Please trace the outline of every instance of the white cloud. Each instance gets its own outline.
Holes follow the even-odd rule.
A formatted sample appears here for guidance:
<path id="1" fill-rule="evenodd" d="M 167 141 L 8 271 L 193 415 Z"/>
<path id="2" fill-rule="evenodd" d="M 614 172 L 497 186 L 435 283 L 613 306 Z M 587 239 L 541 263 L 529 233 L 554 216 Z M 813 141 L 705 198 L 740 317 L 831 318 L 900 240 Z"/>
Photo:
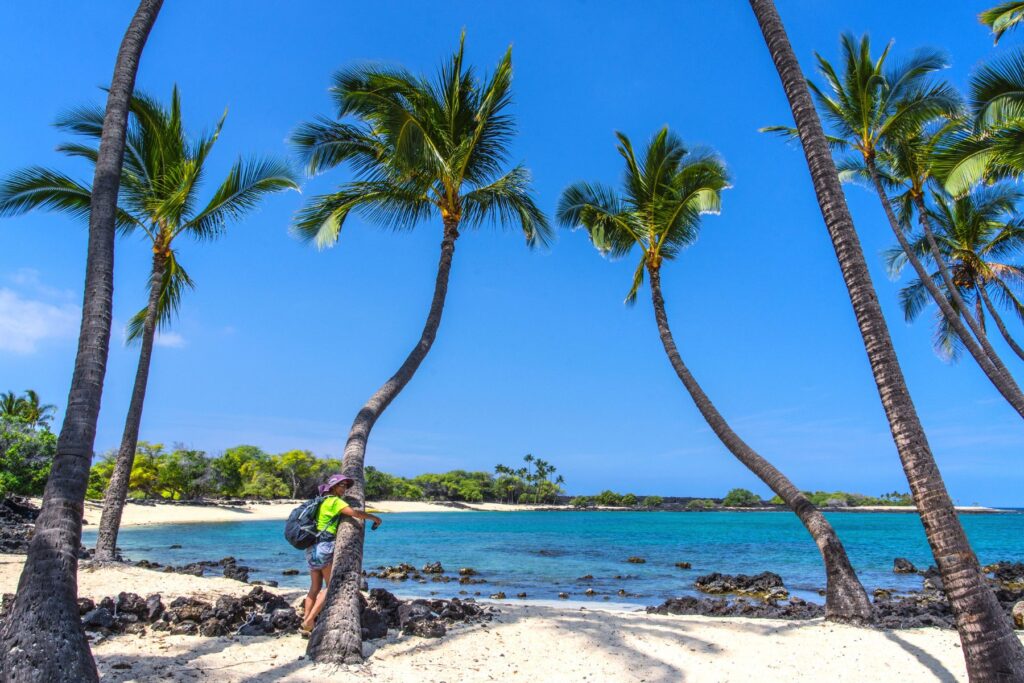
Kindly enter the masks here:
<path id="1" fill-rule="evenodd" d="M 173 332 L 159 332 L 155 334 L 154 343 L 157 346 L 171 348 L 183 348 L 186 344 L 186 340 L 181 334 Z"/>
<path id="2" fill-rule="evenodd" d="M 6 351 L 21 354 L 30 354 L 36 351 L 39 343 L 46 340 L 75 338 L 80 323 L 81 315 L 79 306 L 68 303 L 54 304 L 39 300 L 28 298 L 10 289 L 0 287 L 0 352 Z M 27 279 L 32 280 L 33 274 L 26 274 Z"/>

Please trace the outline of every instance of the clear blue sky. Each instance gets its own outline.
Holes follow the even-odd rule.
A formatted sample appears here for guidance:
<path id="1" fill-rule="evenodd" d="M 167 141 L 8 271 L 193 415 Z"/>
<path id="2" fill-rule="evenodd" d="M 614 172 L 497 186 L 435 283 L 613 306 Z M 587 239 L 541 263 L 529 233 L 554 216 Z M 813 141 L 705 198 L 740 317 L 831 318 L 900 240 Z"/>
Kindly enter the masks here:
<path id="1" fill-rule="evenodd" d="M 616 183 L 621 172 L 612 132 L 622 130 L 640 141 L 667 123 L 688 141 L 714 146 L 726 158 L 735 180 L 720 217 L 706 217 L 702 238 L 663 274 L 670 318 L 685 359 L 738 432 L 802 487 L 875 493 L 907 489 L 800 152 L 756 130 L 791 117 L 748 3 L 695 0 L 685 2 L 359 3 L 167 2 L 143 55 L 138 87 L 165 99 L 177 82 L 191 129 L 202 130 L 231 108 L 208 177 L 219 178 L 239 153 L 287 153 L 285 138 L 299 121 L 331 112 L 326 90 L 333 70 L 356 60 L 380 60 L 431 73 L 466 28 L 469 59 L 485 70 L 513 43 L 518 136 L 513 155 L 533 169 L 540 206 L 552 213 L 561 189 L 578 178 Z M 434 351 L 373 432 L 366 463 L 403 475 L 457 468 L 488 469 L 531 452 L 556 464 L 574 494 L 607 488 L 649 494 L 721 496 L 733 485 L 768 490 L 736 463 L 706 427 L 663 356 L 647 297 L 630 309 L 622 304 L 635 262 L 600 259 L 582 234 L 562 233 L 551 249 L 530 252 L 514 232 L 470 232 L 458 244 L 444 320 Z M 399 364 L 422 328 L 434 278 L 441 226 L 424 223 L 408 234 L 390 234 L 352 220 L 335 249 L 319 253 L 289 237 L 286 227 L 303 198 L 294 193 L 274 198 L 217 243 L 181 245 L 181 258 L 199 287 L 187 296 L 180 319 L 156 350 L 141 438 L 185 444 L 212 452 L 249 442 L 274 452 L 295 447 L 337 457 L 357 408 Z M 953 497 L 963 503 L 1024 505 L 1020 421 L 971 362 L 946 365 L 931 353 L 929 321 L 905 325 L 879 255 L 892 239 L 876 198 L 857 187 L 847 192 L 907 379 Z M 4 3 L 0 8 L 0 56 L 6 79 L 0 173 L 37 163 L 92 177 L 53 151 L 62 137 L 48 125 L 59 111 L 83 102 L 99 102 L 134 3 Z M 0 222 L 0 390 L 35 388 L 50 402 L 64 404 L 71 375 L 84 270 L 86 230 L 67 218 L 41 213 Z M 1011 34 L 998 49 L 974 16 L 994 0 L 875 2 L 778 1 L 805 71 L 815 50 L 835 58 L 840 31 L 869 32 L 879 47 L 892 36 L 897 56 L 921 45 L 944 46 L 954 61 L 948 76 L 960 86 L 976 64 L 1021 42 Z M 96 445 L 99 452 L 118 445 L 137 354 L 122 344 L 122 326 L 143 303 L 148 250 L 140 240 L 118 242 L 115 290 L 115 328 Z M 305 183 L 305 195 L 328 189 L 346 176 L 341 170 Z"/>

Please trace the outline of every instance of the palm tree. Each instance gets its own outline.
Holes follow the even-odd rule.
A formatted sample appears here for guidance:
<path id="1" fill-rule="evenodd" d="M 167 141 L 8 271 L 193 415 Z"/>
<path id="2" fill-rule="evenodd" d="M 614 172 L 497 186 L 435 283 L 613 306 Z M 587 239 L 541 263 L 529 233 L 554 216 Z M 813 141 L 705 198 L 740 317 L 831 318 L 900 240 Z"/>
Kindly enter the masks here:
<path id="1" fill-rule="evenodd" d="M 173 87 L 169 109 L 146 95 L 134 95 L 126 138 L 127 155 L 122 170 L 117 224 L 123 233 L 142 232 L 153 249 L 147 305 L 129 321 L 127 341 L 141 343 L 140 357 L 122 439 L 105 499 L 97 540 L 96 560 L 115 560 L 117 536 L 136 450 L 156 330 L 166 329 L 173 320 L 185 291 L 195 285 L 179 262 L 174 240 L 183 235 L 201 241 L 214 239 L 222 234 L 231 220 L 237 220 L 258 206 L 261 199 L 271 193 L 298 187 L 294 174 L 285 163 L 271 159 L 237 160 L 204 208 L 196 210 L 207 158 L 218 138 L 226 116 L 222 117 L 211 134 L 189 140 L 183 125 L 179 90 Z M 0 184 L 0 214 L 12 214 L 42 207 L 62 211 L 75 216 L 88 216 L 91 189 L 56 171 L 33 167 L 16 173 Z M 103 113 L 97 108 L 86 107 L 74 110 L 58 120 L 57 127 L 95 139 L 101 136 Z M 86 144 L 70 143 L 59 146 L 59 150 L 95 163 L 98 150 Z"/>
<path id="2" fill-rule="evenodd" d="M 937 120 L 956 118 L 961 114 L 960 96 L 946 83 L 931 83 L 928 79 L 934 72 L 947 66 L 944 55 L 930 50 L 920 50 L 893 68 L 886 67 L 891 42 L 877 59 L 872 56 L 869 37 L 865 36 L 858 41 L 849 33 L 841 36 L 842 70 L 838 71 L 823 57 L 816 55 L 820 73 L 826 82 L 827 91 L 808 81 L 826 119 L 836 132 L 829 140 L 833 148 L 856 153 L 874 190 L 878 195 L 892 231 L 925 288 L 939 307 L 949 326 L 996 388 L 1024 419 L 1024 394 L 997 354 L 956 288 L 951 286 L 951 276 L 935 252 L 940 274 L 952 296 L 950 301 L 931 278 L 910 245 L 888 195 L 883 171 L 878 163 L 899 152 L 892 150 L 899 147 L 920 148 L 912 142 L 922 139 L 926 128 Z M 908 182 L 907 196 L 919 212 L 926 238 L 931 235 L 924 204 L 924 184 L 928 179 L 927 162 L 917 164 Z M 794 129 L 776 126 L 767 129 L 795 136 Z"/>
<path id="3" fill-rule="evenodd" d="M 69 398 L 55 456 L 13 606 L 0 633 L 0 679 L 16 681 L 54 681 L 87 682 L 99 679 L 79 618 L 76 572 L 84 504 L 109 345 L 113 283 L 113 253 L 118 191 L 125 145 L 128 111 L 141 54 L 163 0 L 141 0 L 120 45 L 111 81 L 93 181 L 94 192 L 90 202 L 88 246 L 82 322 Z"/>
<path id="4" fill-rule="evenodd" d="M 12 391 L 8 391 L 0 394 L 0 416 L 8 418 L 16 418 L 20 419 L 21 415 L 21 399 Z"/>
<path id="5" fill-rule="evenodd" d="M 971 682 L 1024 680 L 1024 648 L 1014 633 L 1011 624 L 985 580 L 942 479 L 905 382 L 845 199 L 828 143 L 812 101 L 806 81 L 772 0 L 749 0 L 777 70 L 795 120 L 818 201 L 848 291 L 882 403 L 893 437 L 951 606 L 954 613 Z"/>
<path id="6" fill-rule="evenodd" d="M 1024 19 L 1024 2 L 1017 0 L 1010 0 L 980 13 L 978 17 L 979 21 L 990 28 L 994 36 L 994 41 L 997 45 L 1004 32 L 1019 25 Z"/>
<path id="7" fill-rule="evenodd" d="M 646 272 L 649 277 L 656 323 L 669 361 L 707 423 L 732 454 L 782 498 L 797 515 L 817 544 L 826 568 L 827 582 L 826 616 L 831 620 L 866 624 L 871 618 L 871 604 L 849 561 L 844 548 L 827 519 L 788 478 L 738 436 L 710 400 L 683 361 L 670 331 L 661 288 L 661 268 L 664 261 L 674 259 L 698 237 L 701 214 L 719 212 L 721 191 L 727 187 L 728 177 L 723 163 L 713 153 L 691 153 L 679 138 L 665 128 L 654 136 L 642 156 L 637 156 L 628 137 L 618 133 L 618 151 L 626 162 L 622 196 L 604 185 L 582 182 L 570 186 L 561 197 L 556 217 L 567 228 L 585 228 L 595 248 L 613 257 L 627 256 L 636 245 L 642 254 L 625 301 L 634 303 Z"/>
<path id="8" fill-rule="evenodd" d="M 430 217 L 440 216 L 443 228 L 440 257 L 431 306 L 420 338 L 398 371 L 373 394 L 354 419 L 344 452 L 343 470 L 357 482 L 348 492 L 358 507 L 363 505 L 363 471 L 366 443 L 375 422 L 413 376 L 431 348 L 441 321 L 454 250 L 461 230 L 490 224 L 519 226 L 529 245 L 546 242 L 550 231 L 546 219 L 531 198 L 529 171 L 519 164 L 505 171 L 509 145 L 514 133 L 514 121 L 508 110 L 511 100 L 511 48 L 488 78 L 478 78 L 472 68 L 464 65 L 464 34 L 457 50 L 432 81 L 399 67 L 353 66 L 336 73 L 332 92 L 337 108 L 337 120 L 322 118 L 302 125 L 292 137 L 311 175 L 348 162 L 357 176 L 333 193 L 315 197 L 299 212 L 292 226 L 296 235 L 323 248 L 335 244 L 345 220 L 354 210 L 381 227 L 408 230 Z M 358 597 L 363 543 L 363 525 L 353 519 L 338 529 L 333 574 L 324 610 L 311 637 L 308 652 L 314 660 L 336 662 L 362 660 Z"/>
<path id="9" fill-rule="evenodd" d="M 1024 197 L 1024 193 L 1014 187 L 1001 185 L 982 189 L 958 199 L 952 199 L 942 193 L 934 193 L 929 216 L 936 226 L 935 237 L 943 261 L 952 273 L 952 281 L 963 299 L 973 306 L 976 317 L 984 331 L 986 310 L 1007 343 L 1018 356 L 1024 359 L 1024 350 L 1011 335 L 992 300 L 993 294 L 1000 303 L 1024 321 L 1024 305 L 1021 301 L 1021 286 L 1024 282 L 1024 270 L 1021 266 L 1005 262 L 1006 258 L 1019 254 L 1024 248 L 1024 219 L 1017 213 L 1016 205 Z M 927 294 L 918 277 L 900 291 L 900 300 L 906 319 L 912 322 L 927 304 Z M 955 358 L 960 350 L 959 339 L 940 314 L 936 322 L 936 349 L 944 358 Z M 906 264 L 905 253 L 900 249 L 889 252 L 888 263 L 891 273 L 897 275 Z M 923 235 L 911 247 L 926 260 L 932 259 L 932 254 Z M 941 283 L 940 273 L 936 270 L 929 274 L 933 281 Z"/>
<path id="10" fill-rule="evenodd" d="M 53 418 L 53 414 L 56 410 L 56 406 L 51 404 L 42 404 L 37 392 L 31 389 L 26 389 L 24 398 L 19 399 L 20 405 L 19 411 L 23 419 L 33 428 L 40 426 L 48 427 Z"/>

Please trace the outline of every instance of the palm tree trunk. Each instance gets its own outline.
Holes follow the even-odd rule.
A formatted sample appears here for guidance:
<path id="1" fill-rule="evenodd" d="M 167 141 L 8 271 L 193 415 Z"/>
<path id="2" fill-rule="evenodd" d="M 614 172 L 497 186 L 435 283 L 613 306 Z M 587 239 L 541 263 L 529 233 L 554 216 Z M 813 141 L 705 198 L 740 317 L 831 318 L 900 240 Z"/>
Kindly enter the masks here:
<path id="1" fill-rule="evenodd" d="M 1016 396 L 1021 396 L 1021 391 L 1007 368 L 989 341 L 986 333 L 981 303 L 976 301 L 976 320 L 967 312 L 968 308 L 961 295 L 943 258 L 933 231 L 926 206 L 922 197 L 914 195 L 914 201 L 915 207 L 918 212 L 918 219 L 926 238 L 932 256 L 936 263 L 945 284 L 958 308 L 965 313 L 964 318 L 970 326 L 984 352 L 991 361 L 996 370 L 1005 378 L 1007 390 L 1012 391 L 1016 387 Z"/>
<path id="2" fill-rule="evenodd" d="M 837 256 L 893 437 L 954 615 L 971 682 L 1024 681 L 1024 648 L 1014 633 L 1011 624 L 986 582 L 947 492 L 907 388 L 868 270 L 824 133 L 810 97 L 804 77 L 772 0 L 750 0 L 771 56 L 779 74 L 799 132 L 818 201 Z"/>
<path id="3" fill-rule="evenodd" d="M 316 662 L 343 663 L 362 662 L 362 644 L 359 593 L 361 578 L 364 535 L 363 521 L 343 516 L 337 531 L 332 574 L 325 605 L 309 640 L 307 655 Z M 352 425 L 346 444 L 343 459 L 343 472 L 355 480 L 346 497 L 353 506 L 361 509 L 364 504 L 364 461 L 366 445 L 373 426 L 387 407 L 409 382 L 429 351 L 434 341 L 441 321 L 458 230 L 458 222 L 446 217 L 434 293 L 426 322 L 418 342 L 396 373 L 374 393 L 358 413 Z"/>
<path id="4" fill-rule="evenodd" d="M 159 307 L 159 301 L 166 264 L 166 260 L 162 253 L 154 253 L 150 284 L 150 289 L 141 342 L 141 348 L 133 390 L 120 446 L 112 475 L 105 494 L 103 508 L 97 537 L 95 557 L 97 561 L 114 561 L 116 557 L 116 544 L 136 451 L 144 402 L 146 393 Z"/>
<path id="5" fill-rule="evenodd" d="M 82 322 L 70 392 L 57 449 L 14 602 L 0 636 L 0 680 L 18 682 L 80 682 L 97 680 L 97 671 L 80 623 L 77 601 L 77 566 L 84 504 L 109 345 L 112 309 L 115 218 L 129 106 L 141 53 L 163 0 L 142 0 L 120 45 L 112 78 L 93 181 Z"/>
<path id="6" fill-rule="evenodd" d="M 1009 333 L 1002 319 L 998 314 L 987 293 L 985 286 L 979 286 L 978 289 L 980 295 L 992 318 L 1004 339 L 1013 351 L 1022 359 L 1024 359 L 1024 350 L 1012 337 Z"/>
<path id="7" fill-rule="evenodd" d="M 655 317 L 662 343 L 675 372 L 688 391 L 702 416 L 729 451 L 745 466 L 757 476 L 793 510 L 815 541 L 824 561 L 827 581 L 826 594 L 826 620 L 865 625 L 872 621 L 872 608 L 868 597 L 849 560 L 844 547 L 827 519 L 785 475 L 754 450 L 735 433 L 715 407 L 684 363 L 673 339 L 665 309 L 660 280 L 660 269 L 656 266 L 648 266 Z"/>
<path id="8" fill-rule="evenodd" d="M 912 267 L 948 322 L 989 380 L 1019 414 L 1024 419 L 1024 395 L 988 342 L 985 334 L 974 317 L 948 272 L 923 213 L 923 201 L 919 209 L 921 223 L 933 247 L 932 255 L 959 312 L 957 312 L 942 293 L 915 253 L 899 224 L 884 188 L 875 161 L 867 155 L 865 159 L 875 188 L 887 217 L 891 228 Z"/>

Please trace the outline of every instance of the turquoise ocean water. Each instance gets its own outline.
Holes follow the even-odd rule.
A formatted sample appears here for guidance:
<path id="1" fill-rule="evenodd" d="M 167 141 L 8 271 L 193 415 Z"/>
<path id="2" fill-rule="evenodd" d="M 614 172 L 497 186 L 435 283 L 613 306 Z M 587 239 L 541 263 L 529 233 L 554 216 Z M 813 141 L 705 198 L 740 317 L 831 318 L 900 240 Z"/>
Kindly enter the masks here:
<path id="1" fill-rule="evenodd" d="M 465 589 L 486 596 L 502 590 L 510 597 L 525 591 L 529 599 L 554 600 L 562 590 L 576 600 L 654 605 L 669 597 L 693 593 L 692 582 L 699 575 L 715 571 L 726 573 L 755 573 L 768 570 L 780 574 L 793 594 L 821 603 L 816 591 L 824 587 L 824 571 L 815 545 L 794 515 L 780 512 L 671 513 L 667 512 L 444 512 L 388 514 L 380 530 L 367 533 L 364 567 L 370 569 L 383 564 L 441 562 L 449 574 L 469 565 L 488 583 L 473 586 L 370 580 L 371 587 L 382 586 L 400 595 L 452 597 Z M 282 586 L 305 587 L 309 584 L 303 555 L 283 540 L 283 522 L 252 521 L 209 524 L 176 524 L 122 529 L 118 541 L 124 555 L 131 560 L 145 559 L 178 565 L 230 556 L 255 569 L 250 578 L 277 580 Z M 892 574 L 893 557 L 906 557 L 922 569 L 933 563 L 918 516 L 904 513 L 828 513 L 866 588 L 919 589 L 921 578 Z M 1024 561 L 1024 512 L 960 517 L 982 564 L 1002 560 Z M 691 570 L 680 570 L 672 565 L 683 560 L 692 563 Z M 87 532 L 82 543 L 93 546 L 96 533 Z M 626 563 L 629 556 L 645 557 L 645 564 Z M 282 576 L 282 570 L 301 569 L 300 576 Z M 591 599 L 582 593 L 590 586 L 599 594 Z M 624 598 L 616 593 L 622 588 L 630 594 Z M 577 580 L 588 573 L 593 581 Z"/>

